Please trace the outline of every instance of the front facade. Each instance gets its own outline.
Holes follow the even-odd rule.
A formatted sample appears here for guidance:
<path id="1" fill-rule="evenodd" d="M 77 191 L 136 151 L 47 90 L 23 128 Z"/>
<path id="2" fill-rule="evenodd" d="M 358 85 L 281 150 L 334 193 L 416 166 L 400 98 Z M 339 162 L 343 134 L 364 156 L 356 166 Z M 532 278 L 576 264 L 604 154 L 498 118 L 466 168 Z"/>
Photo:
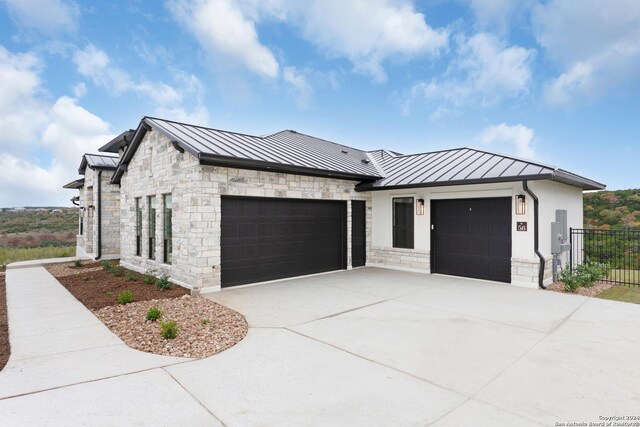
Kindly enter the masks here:
<path id="1" fill-rule="evenodd" d="M 568 226 L 582 226 L 582 189 L 603 188 L 600 184 L 545 165 L 471 149 L 463 149 L 406 156 L 388 151 L 365 152 L 290 131 L 259 137 L 215 130 L 146 117 L 120 148 L 118 166 L 111 174 L 111 185 L 119 190 L 119 212 L 108 214 L 119 223 L 119 253 L 122 265 L 135 270 L 167 275 L 176 283 L 200 293 L 295 276 L 366 266 L 375 266 L 479 278 L 535 288 L 551 282 L 551 225 L 558 210 L 566 210 Z M 88 197 L 87 175 L 80 199 Z M 85 248 L 92 249 L 90 240 L 85 238 Z"/>

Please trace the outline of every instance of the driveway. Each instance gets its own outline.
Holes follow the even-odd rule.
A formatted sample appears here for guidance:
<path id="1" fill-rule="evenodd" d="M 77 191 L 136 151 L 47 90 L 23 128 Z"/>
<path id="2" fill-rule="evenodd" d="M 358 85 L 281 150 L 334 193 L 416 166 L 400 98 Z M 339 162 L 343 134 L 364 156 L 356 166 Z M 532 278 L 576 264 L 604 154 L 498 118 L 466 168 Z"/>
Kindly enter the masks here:
<path id="1" fill-rule="evenodd" d="M 640 306 L 521 288 L 488 282 L 371 268 L 365 268 L 261 285 L 227 290 L 206 296 L 244 313 L 251 327 L 245 340 L 219 355 L 197 361 L 149 360 L 149 367 L 103 378 L 95 375 L 80 383 L 56 384 L 56 388 L 0 398 L 0 419 L 20 419 L 25 424 L 106 424 L 127 419 L 157 425 L 170 424 L 168 416 L 181 415 L 183 425 L 219 424 L 231 426 L 271 425 L 384 426 L 463 425 L 553 425 L 557 422 L 597 422 L 600 416 L 640 415 L 640 365 L 636 360 L 640 350 Z M 140 355 L 122 352 L 117 365 L 125 365 L 129 359 Z M 81 355 L 75 353 L 74 363 L 82 367 Z M 41 372 L 45 372 L 44 359 L 39 357 Z M 137 404 L 147 412 L 135 413 Z"/>

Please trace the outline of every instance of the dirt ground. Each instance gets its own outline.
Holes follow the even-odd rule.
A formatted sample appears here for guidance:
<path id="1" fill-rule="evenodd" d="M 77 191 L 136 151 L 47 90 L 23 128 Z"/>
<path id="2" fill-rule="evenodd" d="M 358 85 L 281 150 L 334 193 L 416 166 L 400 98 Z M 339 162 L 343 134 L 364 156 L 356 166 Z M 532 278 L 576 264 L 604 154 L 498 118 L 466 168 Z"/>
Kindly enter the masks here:
<path id="1" fill-rule="evenodd" d="M 92 310 L 97 310 L 104 307 L 118 305 L 117 298 L 125 289 L 133 293 L 133 302 L 144 301 L 154 299 L 166 299 L 179 297 L 189 294 L 189 290 L 173 284 L 171 289 L 162 291 L 156 288 L 154 284 L 143 283 L 143 275 L 127 271 L 125 275 L 119 277 L 111 275 L 104 270 L 99 262 L 92 263 L 86 263 L 81 267 L 76 267 L 71 263 L 48 266 L 47 270 L 80 301 L 88 308 Z"/>

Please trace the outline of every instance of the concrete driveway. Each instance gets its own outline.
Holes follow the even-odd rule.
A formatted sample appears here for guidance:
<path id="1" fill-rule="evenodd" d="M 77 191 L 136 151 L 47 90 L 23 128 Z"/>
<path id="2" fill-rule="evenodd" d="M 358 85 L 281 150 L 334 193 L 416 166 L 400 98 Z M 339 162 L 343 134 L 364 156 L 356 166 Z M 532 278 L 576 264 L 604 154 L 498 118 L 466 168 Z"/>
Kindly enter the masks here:
<path id="1" fill-rule="evenodd" d="M 554 425 L 558 422 L 599 422 L 599 416 L 640 415 L 640 365 L 636 360 L 640 350 L 640 306 L 520 288 L 495 283 L 369 268 L 222 291 L 208 296 L 243 313 L 251 326 L 247 337 L 235 347 L 215 356 L 197 361 L 173 361 L 148 354 L 141 369 L 139 352 L 119 350 L 117 366 L 133 366 L 118 373 L 102 372 L 93 352 L 81 348 L 57 355 L 33 357 L 0 373 L 0 420 L 21 420 L 20 424 L 47 425 L 175 424 L 178 415 L 181 425 L 277 426 L 324 425 L 328 426 L 483 425 L 491 426 Z M 60 383 L 39 382 L 65 353 L 82 372 L 57 374 Z M 11 304 L 25 302 L 14 293 L 18 283 L 8 280 L 11 329 Z M 43 270 L 19 273 L 41 286 Z M 31 379 L 28 392 L 23 386 L 25 375 Z M 26 375 L 35 366 L 40 374 Z"/>

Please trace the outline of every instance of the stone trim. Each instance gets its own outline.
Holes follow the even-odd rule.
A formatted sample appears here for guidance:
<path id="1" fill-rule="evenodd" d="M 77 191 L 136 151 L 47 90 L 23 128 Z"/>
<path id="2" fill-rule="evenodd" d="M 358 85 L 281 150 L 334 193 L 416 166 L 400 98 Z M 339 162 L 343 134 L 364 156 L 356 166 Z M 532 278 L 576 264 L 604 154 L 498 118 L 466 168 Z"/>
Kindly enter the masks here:
<path id="1" fill-rule="evenodd" d="M 427 251 L 422 251 L 413 249 L 399 248 L 372 247 L 370 254 L 367 258 L 367 266 L 391 266 L 400 267 L 414 271 L 418 271 L 430 273 L 430 253 Z"/>

